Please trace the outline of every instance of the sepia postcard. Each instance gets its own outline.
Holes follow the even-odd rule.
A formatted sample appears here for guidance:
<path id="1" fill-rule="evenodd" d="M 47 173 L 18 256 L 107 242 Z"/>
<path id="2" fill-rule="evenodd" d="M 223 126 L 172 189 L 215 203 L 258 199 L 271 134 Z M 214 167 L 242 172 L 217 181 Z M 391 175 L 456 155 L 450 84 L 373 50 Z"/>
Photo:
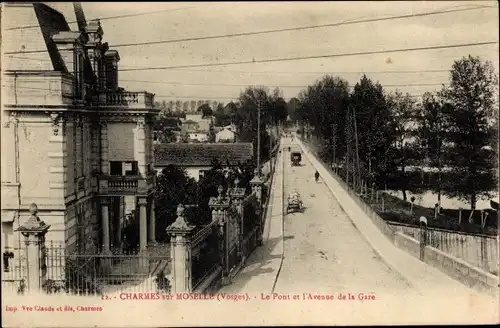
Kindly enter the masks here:
<path id="1" fill-rule="evenodd" d="M 498 1 L 374 1 L 238 2 L 1 2 L 1 282 L 3 327 L 134 327 L 230 326 L 500 324 L 499 149 L 499 70 Z"/>

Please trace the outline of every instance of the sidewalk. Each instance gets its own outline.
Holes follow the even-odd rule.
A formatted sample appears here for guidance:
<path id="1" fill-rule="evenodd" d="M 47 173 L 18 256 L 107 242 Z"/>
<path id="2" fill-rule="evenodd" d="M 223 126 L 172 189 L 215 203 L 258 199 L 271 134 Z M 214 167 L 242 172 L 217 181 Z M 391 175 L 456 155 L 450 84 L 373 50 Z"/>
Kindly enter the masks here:
<path id="1" fill-rule="evenodd" d="M 246 261 L 245 265 L 233 280 L 232 284 L 222 287 L 219 292 L 236 293 L 243 291 L 249 293 L 271 292 L 280 264 L 283 246 L 282 239 L 282 211 L 283 211 L 281 190 L 282 188 L 282 178 L 281 180 L 283 155 L 281 155 L 278 159 L 270 195 L 269 206 L 267 213 L 263 235 L 263 245 L 255 250 Z"/>
<path id="2" fill-rule="evenodd" d="M 434 293 L 444 295 L 449 295 L 454 294 L 458 297 L 470 297 L 470 295 L 475 295 L 479 296 L 477 292 L 453 279 L 437 269 L 422 262 L 397 247 L 391 242 L 387 238 L 375 225 L 371 220 L 354 201 L 342 188 L 338 182 L 325 170 L 318 160 L 300 140 L 296 141 L 304 149 L 304 154 L 321 175 L 322 178 L 332 193 L 342 206 L 344 210 L 356 227 L 375 250 L 393 270 L 405 278 L 412 286 L 416 290 L 421 294 L 425 294 Z M 486 297 L 488 295 L 479 295 Z"/>

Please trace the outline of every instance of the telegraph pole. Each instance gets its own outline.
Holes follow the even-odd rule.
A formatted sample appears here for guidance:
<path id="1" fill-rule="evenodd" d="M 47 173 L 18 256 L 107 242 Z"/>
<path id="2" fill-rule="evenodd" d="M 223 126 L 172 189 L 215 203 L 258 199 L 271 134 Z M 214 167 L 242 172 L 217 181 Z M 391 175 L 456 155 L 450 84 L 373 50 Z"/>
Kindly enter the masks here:
<path id="1" fill-rule="evenodd" d="M 438 161 L 438 214 L 440 213 L 441 205 L 441 174 L 442 170 L 441 149 L 441 137 L 442 119 L 442 115 L 438 113 L 439 117 L 437 124 L 438 128 L 437 135 L 437 141 Z"/>
<path id="2" fill-rule="evenodd" d="M 258 115 L 257 120 L 257 164 L 257 168 L 258 176 L 260 177 L 261 168 L 260 167 L 260 120 L 261 104 L 260 99 L 259 97 L 257 104 Z"/>
<path id="3" fill-rule="evenodd" d="M 359 152 L 358 135 L 357 131 L 357 127 L 356 112 L 354 107 L 353 110 L 353 116 L 355 140 L 356 153 L 356 157 L 357 175 L 357 182 L 359 186 L 360 180 L 360 169 Z"/>
<path id="4" fill-rule="evenodd" d="M 336 165 L 333 164 L 336 164 L 336 125 L 334 122 L 332 125 L 332 140 L 333 145 L 332 164 L 332 170 L 333 168 L 335 173 L 336 171 Z"/>
<path id="5" fill-rule="evenodd" d="M 347 121 L 345 126 L 346 132 L 346 143 L 347 149 L 345 158 L 346 176 L 346 183 L 348 187 L 349 185 L 349 176 L 350 156 L 350 144 L 351 140 L 350 125 L 350 109 L 348 109 L 347 116 Z"/>
<path id="6" fill-rule="evenodd" d="M 272 159 L 273 155 L 272 153 L 273 149 L 272 136 L 272 129 L 270 126 L 269 131 L 269 150 L 270 154 L 269 159 L 269 172 L 272 172 Z"/>

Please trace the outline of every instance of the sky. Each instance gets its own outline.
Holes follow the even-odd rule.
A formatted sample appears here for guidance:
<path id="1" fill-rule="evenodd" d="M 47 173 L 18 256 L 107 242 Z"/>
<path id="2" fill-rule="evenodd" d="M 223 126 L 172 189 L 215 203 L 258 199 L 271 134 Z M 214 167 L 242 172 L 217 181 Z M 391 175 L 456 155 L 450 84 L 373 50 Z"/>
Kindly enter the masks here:
<path id="1" fill-rule="evenodd" d="M 286 100 L 295 96 L 302 90 L 326 74 L 342 77 L 353 86 L 363 74 L 384 85 L 386 90 L 407 92 L 417 97 L 427 91 L 435 91 L 448 81 L 449 72 L 424 72 L 431 70 L 449 70 L 454 61 L 470 54 L 493 62 L 498 75 L 498 7 L 497 1 L 461 1 L 353 2 L 187 2 L 152 3 L 82 2 L 86 20 L 141 13 L 155 13 L 137 16 L 101 20 L 105 41 L 121 55 L 120 69 L 190 65 L 198 65 L 255 60 L 255 63 L 220 66 L 136 71 L 119 71 L 120 86 L 131 91 L 146 90 L 155 94 L 157 101 L 206 99 L 227 102 L 236 98 L 246 86 L 280 87 Z M 125 47 L 116 45 L 143 42 L 230 34 L 317 25 L 471 7 L 482 5 L 492 8 L 420 17 L 245 36 Z M 483 42 L 493 41 L 497 44 L 437 50 L 298 60 L 267 63 L 258 63 L 259 60 L 385 50 Z M 52 3 L 47 4 L 62 12 L 70 22 L 75 20 L 72 3 Z M 415 73 L 394 73 L 394 71 L 418 71 Z"/>

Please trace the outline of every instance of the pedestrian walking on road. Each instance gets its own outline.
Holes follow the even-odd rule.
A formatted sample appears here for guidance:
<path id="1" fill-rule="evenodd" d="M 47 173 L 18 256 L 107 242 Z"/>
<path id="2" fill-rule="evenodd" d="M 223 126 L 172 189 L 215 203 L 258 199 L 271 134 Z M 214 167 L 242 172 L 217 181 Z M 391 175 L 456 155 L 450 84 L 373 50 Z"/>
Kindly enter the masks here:
<path id="1" fill-rule="evenodd" d="M 316 183 L 317 183 L 320 176 L 319 172 L 317 170 L 314 175 Z"/>

